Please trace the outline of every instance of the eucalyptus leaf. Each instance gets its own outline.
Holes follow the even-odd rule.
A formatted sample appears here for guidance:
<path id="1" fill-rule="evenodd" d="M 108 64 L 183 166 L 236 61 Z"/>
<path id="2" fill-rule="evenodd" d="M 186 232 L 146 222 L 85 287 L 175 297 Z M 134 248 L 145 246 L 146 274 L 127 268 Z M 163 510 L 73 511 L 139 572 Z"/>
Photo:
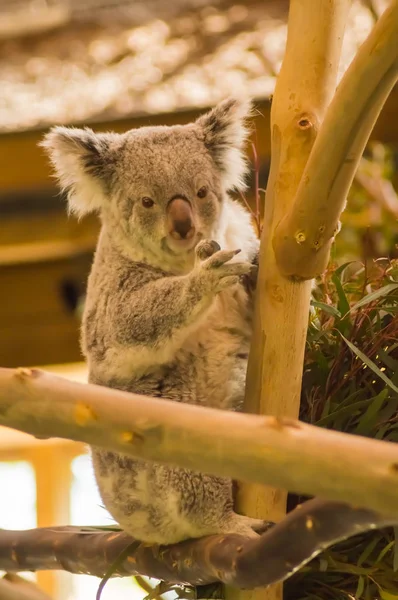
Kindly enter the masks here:
<path id="1" fill-rule="evenodd" d="M 347 406 L 340 407 L 336 410 L 327 414 L 320 419 L 315 423 L 318 426 L 325 426 L 331 423 L 337 419 L 343 416 L 353 416 L 358 410 L 368 406 L 372 403 L 372 399 L 366 399 L 351 404 Z"/>
<path id="2" fill-rule="evenodd" d="M 362 307 L 382 297 L 386 296 L 393 291 L 398 289 L 398 283 L 392 283 L 384 286 L 365 296 L 350 308 L 351 312 L 353 312 Z"/>
<path id="3" fill-rule="evenodd" d="M 365 586 L 365 579 L 362 575 L 358 578 L 358 582 L 357 589 L 355 593 L 355 597 L 356 599 L 360 599 L 362 596 Z"/>
<path id="4" fill-rule="evenodd" d="M 395 541 L 393 540 L 382 549 L 375 561 L 375 563 L 378 563 L 382 561 L 382 560 L 389 551 L 394 547 Z"/>
<path id="5" fill-rule="evenodd" d="M 398 387 L 392 382 L 390 378 L 386 376 L 384 372 L 381 371 L 373 361 L 369 358 L 342 334 L 340 334 L 343 339 L 352 352 L 366 365 L 381 379 L 395 392 L 398 393 Z"/>
<path id="6" fill-rule="evenodd" d="M 341 318 L 341 314 L 340 312 L 335 306 L 326 304 L 327 303 L 315 301 L 311 301 L 311 305 L 331 315 L 336 317 Z"/>
<path id="7" fill-rule="evenodd" d="M 339 278 L 335 272 L 332 277 L 332 280 L 335 286 L 338 297 L 338 309 L 341 315 L 348 315 L 350 310 L 350 306 L 342 284 Z"/>
<path id="8" fill-rule="evenodd" d="M 357 261 L 347 261 L 339 266 L 335 271 L 334 274 L 335 275 L 340 279 L 343 277 L 344 272 L 348 266 L 349 266 L 355 263 Z"/>
<path id="9" fill-rule="evenodd" d="M 393 564 L 393 568 L 394 572 L 398 572 L 398 527 L 394 527 L 393 529 L 394 533 L 394 551 Z"/>
<path id="10" fill-rule="evenodd" d="M 393 371 L 398 371 L 398 361 L 392 358 L 389 353 L 384 350 L 385 349 L 380 349 L 377 354 L 380 359 L 385 365 L 387 367 Z"/>
<path id="11" fill-rule="evenodd" d="M 361 554 L 357 561 L 358 566 L 362 566 L 367 560 L 371 555 L 373 551 L 379 542 L 380 541 L 380 537 L 379 536 L 375 536 L 367 545 Z"/>
<path id="12" fill-rule="evenodd" d="M 387 388 L 384 388 L 378 395 L 371 399 L 370 405 L 360 419 L 357 427 L 354 433 L 361 435 L 369 435 L 374 427 L 376 426 L 381 409 L 389 393 Z"/>
<path id="13" fill-rule="evenodd" d="M 398 593 L 393 593 L 389 591 L 379 588 L 379 592 L 380 594 L 381 600 L 398 600 Z"/>

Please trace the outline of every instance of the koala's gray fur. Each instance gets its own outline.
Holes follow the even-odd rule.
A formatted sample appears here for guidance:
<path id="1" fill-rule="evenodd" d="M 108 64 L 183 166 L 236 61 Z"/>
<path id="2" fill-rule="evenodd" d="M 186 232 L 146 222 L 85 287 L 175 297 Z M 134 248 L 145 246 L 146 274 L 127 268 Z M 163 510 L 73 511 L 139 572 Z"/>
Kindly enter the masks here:
<path id="1" fill-rule="evenodd" d="M 102 228 L 88 285 L 82 340 L 91 382 L 136 393 L 231 410 L 239 410 L 242 404 L 251 331 L 251 297 L 242 282 L 242 276 L 248 275 L 258 250 L 258 242 L 247 210 L 227 196 L 229 188 L 242 188 L 246 165 L 241 151 L 247 135 L 244 124 L 250 107 L 248 103 L 228 99 L 190 125 L 167 127 L 145 127 L 120 135 L 57 127 L 51 130 L 43 143 L 49 153 L 62 186 L 68 193 L 70 209 L 80 215 L 92 210 L 100 212 Z M 252 535 L 264 522 L 238 515 L 233 511 L 232 486 L 229 480 L 133 459 L 93 447 L 92 452 L 95 474 L 105 506 L 124 529 L 137 539 L 150 543 L 167 544 L 218 532 Z M 178 231 L 187 221 L 191 238 L 183 238 Z"/>

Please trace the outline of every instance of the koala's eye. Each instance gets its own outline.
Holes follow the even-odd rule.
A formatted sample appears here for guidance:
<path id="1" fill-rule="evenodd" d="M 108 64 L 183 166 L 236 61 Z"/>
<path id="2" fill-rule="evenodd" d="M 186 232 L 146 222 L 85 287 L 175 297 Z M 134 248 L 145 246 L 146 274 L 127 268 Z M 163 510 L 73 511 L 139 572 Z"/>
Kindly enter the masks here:
<path id="1" fill-rule="evenodd" d="M 208 191 L 206 186 L 203 186 L 198 190 L 197 195 L 199 198 L 203 198 L 206 197 Z"/>
<path id="2" fill-rule="evenodd" d="M 154 205 L 154 201 L 149 197 L 144 197 L 141 199 L 142 205 L 146 208 L 150 208 Z"/>

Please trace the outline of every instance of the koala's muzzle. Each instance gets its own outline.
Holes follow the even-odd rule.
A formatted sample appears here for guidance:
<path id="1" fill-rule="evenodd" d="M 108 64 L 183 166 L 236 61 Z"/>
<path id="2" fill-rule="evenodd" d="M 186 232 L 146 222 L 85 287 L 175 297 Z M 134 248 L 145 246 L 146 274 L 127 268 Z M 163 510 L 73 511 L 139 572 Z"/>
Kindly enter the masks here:
<path id="1" fill-rule="evenodd" d="M 168 232 L 171 237 L 176 240 L 191 240 L 195 233 L 195 229 L 193 213 L 189 201 L 181 197 L 171 199 L 167 207 L 167 222 Z"/>

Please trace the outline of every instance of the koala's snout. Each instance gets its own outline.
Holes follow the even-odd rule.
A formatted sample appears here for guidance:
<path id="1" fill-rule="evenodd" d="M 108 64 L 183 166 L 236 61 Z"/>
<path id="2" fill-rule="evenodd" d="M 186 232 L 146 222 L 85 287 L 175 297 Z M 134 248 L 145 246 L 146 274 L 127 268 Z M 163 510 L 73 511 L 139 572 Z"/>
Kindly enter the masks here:
<path id="1" fill-rule="evenodd" d="M 176 240 L 191 240 L 195 233 L 194 217 L 191 206 L 188 200 L 181 197 L 171 199 L 167 207 L 167 222 L 168 232 L 171 237 Z"/>

